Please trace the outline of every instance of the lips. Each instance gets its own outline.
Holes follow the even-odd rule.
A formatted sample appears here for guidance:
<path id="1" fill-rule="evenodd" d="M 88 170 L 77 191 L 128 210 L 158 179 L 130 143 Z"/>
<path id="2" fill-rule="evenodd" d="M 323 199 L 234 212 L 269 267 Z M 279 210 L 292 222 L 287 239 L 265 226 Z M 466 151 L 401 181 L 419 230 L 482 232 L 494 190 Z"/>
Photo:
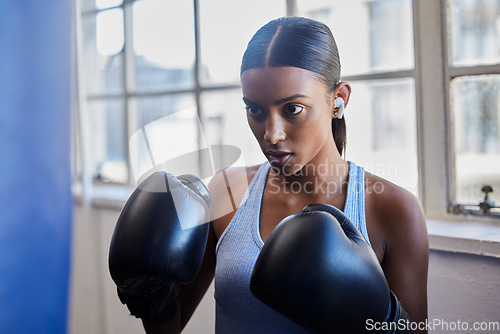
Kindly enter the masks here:
<path id="1" fill-rule="evenodd" d="M 284 151 L 267 151 L 266 154 L 268 159 L 271 164 L 275 165 L 282 166 L 289 160 L 292 155 L 292 153 Z"/>

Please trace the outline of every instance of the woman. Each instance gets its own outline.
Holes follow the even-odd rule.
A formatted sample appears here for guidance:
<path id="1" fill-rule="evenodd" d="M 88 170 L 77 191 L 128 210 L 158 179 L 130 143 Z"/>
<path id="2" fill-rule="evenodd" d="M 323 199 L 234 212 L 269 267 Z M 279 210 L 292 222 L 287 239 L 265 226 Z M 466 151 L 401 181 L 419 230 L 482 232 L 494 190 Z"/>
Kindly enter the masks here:
<path id="1" fill-rule="evenodd" d="M 321 23 L 303 18 L 288 17 L 271 21 L 260 29 L 252 38 L 243 57 L 241 69 L 242 90 L 249 125 L 268 161 L 262 165 L 229 169 L 215 176 L 209 186 L 213 199 L 211 211 L 216 211 L 225 204 L 217 195 L 227 190 L 225 179 L 232 174 L 246 173 L 248 181 L 230 189 L 236 207 L 243 197 L 238 209 L 212 221 L 208 242 L 202 266 L 195 280 L 180 291 L 176 324 L 144 324 L 148 332 L 161 332 L 171 326 L 176 330 L 185 326 L 215 275 L 215 295 L 217 308 L 216 325 L 218 333 L 267 332 L 299 333 L 304 331 L 301 327 L 259 302 L 249 291 L 250 276 L 259 252 L 276 225 L 287 216 L 300 212 L 307 204 L 322 203 L 341 208 L 358 228 L 374 250 L 391 290 L 395 293 L 414 322 L 424 322 L 427 317 L 427 290 L 428 242 L 424 216 L 420 205 L 413 195 L 388 181 L 366 172 L 362 168 L 341 158 L 345 148 L 346 125 L 342 113 L 349 100 L 351 89 L 348 83 L 340 82 L 340 61 L 335 41 L 328 27 Z"/>

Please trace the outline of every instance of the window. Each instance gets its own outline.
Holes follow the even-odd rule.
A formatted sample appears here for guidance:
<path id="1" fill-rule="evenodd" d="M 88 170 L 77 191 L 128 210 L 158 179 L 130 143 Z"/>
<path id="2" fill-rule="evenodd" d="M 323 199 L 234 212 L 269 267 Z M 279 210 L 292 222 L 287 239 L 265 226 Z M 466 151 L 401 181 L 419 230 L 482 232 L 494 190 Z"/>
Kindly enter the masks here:
<path id="1" fill-rule="evenodd" d="M 241 57 L 248 41 L 259 27 L 273 18 L 286 15 L 285 1 L 268 2 L 264 0 L 250 2 L 137 0 L 81 0 L 81 62 L 80 81 L 84 90 L 86 126 L 89 134 L 82 143 L 91 147 L 84 159 L 94 181 L 133 185 L 146 170 L 180 154 L 194 151 L 210 145 L 230 144 L 246 150 L 239 163 L 257 163 L 263 161 L 258 145 L 245 123 L 246 117 L 239 87 L 239 69 Z M 240 19 L 241 12 L 245 14 L 245 20 Z M 227 127 L 227 123 L 239 125 Z"/>
<path id="2" fill-rule="evenodd" d="M 329 24 L 336 39 L 342 63 L 342 79 L 352 85 L 352 95 L 345 115 L 348 133 L 346 158 L 364 166 L 367 170 L 401 185 L 419 197 L 429 218 L 442 218 L 457 213 L 495 214 L 496 209 L 484 210 L 479 207 L 486 185 L 491 186 L 490 201 L 500 201 L 500 0 L 354 0 L 348 1 L 326 0 L 227 1 L 119 0 L 80 0 L 80 77 L 83 105 L 81 122 L 86 131 L 80 131 L 78 142 L 92 148 L 78 151 L 85 156 L 76 160 L 95 181 L 133 186 L 140 175 L 154 166 L 186 153 L 192 153 L 212 145 L 234 145 L 243 151 L 238 164 L 250 165 L 262 162 L 264 158 L 247 124 L 239 81 L 239 66 L 246 44 L 257 29 L 271 19 L 286 15 L 306 16 Z"/>
<path id="3" fill-rule="evenodd" d="M 450 88 L 450 96 L 449 101 L 452 114 L 452 119 L 454 178 L 451 182 L 456 203 L 453 209 L 465 209 L 460 204 L 477 204 L 478 200 L 485 196 L 483 187 L 490 186 L 494 190 L 488 196 L 491 201 L 500 202 L 500 78 L 497 65 L 493 72 L 491 65 L 500 63 L 500 1 L 490 0 L 449 0 L 447 4 L 448 38 L 448 77 Z"/>

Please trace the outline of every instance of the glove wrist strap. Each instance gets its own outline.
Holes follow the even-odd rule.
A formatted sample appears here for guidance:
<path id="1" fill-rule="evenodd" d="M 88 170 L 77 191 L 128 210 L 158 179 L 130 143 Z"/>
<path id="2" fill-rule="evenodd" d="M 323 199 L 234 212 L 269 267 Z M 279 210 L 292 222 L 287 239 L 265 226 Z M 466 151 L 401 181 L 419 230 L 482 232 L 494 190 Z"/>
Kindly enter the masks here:
<path id="1" fill-rule="evenodd" d="M 394 293 L 390 290 L 390 306 L 388 312 L 386 316 L 386 322 L 392 323 L 394 324 L 388 328 L 393 328 L 385 334 L 414 334 L 414 331 L 407 328 L 403 328 L 406 326 L 399 326 L 402 322 L 405 324 L 411 320 L 408 314 L 404 309 L 402 305 Z"/>

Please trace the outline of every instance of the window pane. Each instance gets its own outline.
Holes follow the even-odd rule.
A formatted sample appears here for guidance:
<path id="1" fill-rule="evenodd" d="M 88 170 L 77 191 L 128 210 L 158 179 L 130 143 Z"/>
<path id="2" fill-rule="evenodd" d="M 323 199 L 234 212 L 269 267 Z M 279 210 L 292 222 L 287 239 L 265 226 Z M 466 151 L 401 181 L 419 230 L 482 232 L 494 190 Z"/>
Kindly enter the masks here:
<path id="1" fill-rule="evenodd" d="M 413 78 L 403 79 L 355 82 L 351 82 L 352 92 L 346 112 L 347 142 L 346 158 L 365 167 L 368 171 L 387 179 L 405 188 L 416 195 L 418 194 L 418 174 L 417 151 L 415 86 Z"/>
<path id="2" fill-rule="evenodd" d="M 204 129 L 208 142 L 212 145 L 231 145 L 235 146 L 241 150 L 242 158 L 236 165 L 249 165 L 260 164 L 266 160 L 260 149 L 258 143 L 250 129 L 246 117 L 245 106 L 242 100 L 241 90 L 237 89 L 203 93 L 201 97 L 202 106 L 205 118 Z"/>
<path id="3" fill-rule="evenodd" d="M 144 97 L 139 97 L 135 99 L 136 113 L 137 129 L 144 127 L 153 122 L 163 117 L 188 110 L 190 113 L 194 112 L 193 116 L 196 116 L 196 104 L 193 94 L 175 94 L 173 95 L 167 95 Z"/>
<path id="4" fill-rule="evenodd" d="M 200 1 L 200 14 L 201 56 L 202 60 L 201 79 L 203 84 L 239 83 L 239 71 L 243 54 L 247 44 L 255 32 L 263 25 L 272 19 L 286 15 L 285 0 L 271 1 L 265 0 L 241 1 L 209 0 L 211 1 Z"/>
<path id="5" fill-rule="evenodd" d="M 198 119 L 194 96 L 190 94 L 181 94 L 151 97 L 139 97 L 131 101 L 131 105 L 135 105 L 137 113 L 135 119 L 136 125 L 131 128 L 136 129 L 129 138 L 130 156 L 135 182 L 147 171 L 159 166 L 175 175 L 190 173 L 198 175 L 199 171 L 189 169 L 193 167 L 187 159 L 183 160 L 182 156 L 196 151 L 201 147 L 207 147 L 203 141 L 199 141 L 198 134 L 201 129 Z"/>
<path id="6" fill-rule="evenodd" d="M 91 95 L 123 92 L 124 81 L 123 78 L 123 47 L 124 43 L 123 20 L 123 10 L 120 8 L 105 11 L 98 13 L 97 16 L 91 15 L 83 18 L 83 66 L 84 70 L 81 74 L 84 78 L 86 83 L 87 93 Z"/>
<path id="7" fill-rule="evenodd" d="M 451 23 L 450 43 L 451 63 L 455 66 L 467 66 L 481 64 L 492 64 L 500 62 L 500 1 L 496 0 L 450 0 L 448 3 L 448 19 Z"/>
<path id="8" fill-rule="evenodd" d="M 88 101 L 88 105 L 91 133 L 91 138 L 87 139 L 91 147 L 89 151 L 91 155 L 91 161 L 92 173 L 95 179 L 107 182 L 125 183 L 128 179 L 128 175 L 127 158 L 125 145 L 126 141 L 125 136 L 125 107 L 122 100 L 115 99 L 111 100 Z"/>
<path id="9" fill-rule="evenodd" d="M 463 203 L 477 204 L 484 196 L 480 189 L 485 185 L 492 185 L 494 192 L 489 196 L 498 204 L 500 200 L 500 75 L 487 75 L 483 76 L 460 77 L 451 81 L 451 100 L 454 124 L 456 200 Z"/>
<path id="10" fill-rule="evenodd" d="M 299 15 L 307 17 L 321 21 L 329 25 L 336 40 L 341 59 L 342 69 L 342 75 L 353 75 L 357 74 L 410 69 L 414 68 L 412 0 L 380 0 L 376 1 L 368 0 L 335 1 L 329 0 L 297 0 Z"/>
<path id="11" fill-rule="evenodd" d="M 135 57 L 135 83 L 137 91 L 143 91 L 192 88 L 194 84 L 194 69 L 195 55 L 193 1 L 176 1 L 151 0 L 147 1 L 138 1 L 133 4 L 133 41 Z"/>

